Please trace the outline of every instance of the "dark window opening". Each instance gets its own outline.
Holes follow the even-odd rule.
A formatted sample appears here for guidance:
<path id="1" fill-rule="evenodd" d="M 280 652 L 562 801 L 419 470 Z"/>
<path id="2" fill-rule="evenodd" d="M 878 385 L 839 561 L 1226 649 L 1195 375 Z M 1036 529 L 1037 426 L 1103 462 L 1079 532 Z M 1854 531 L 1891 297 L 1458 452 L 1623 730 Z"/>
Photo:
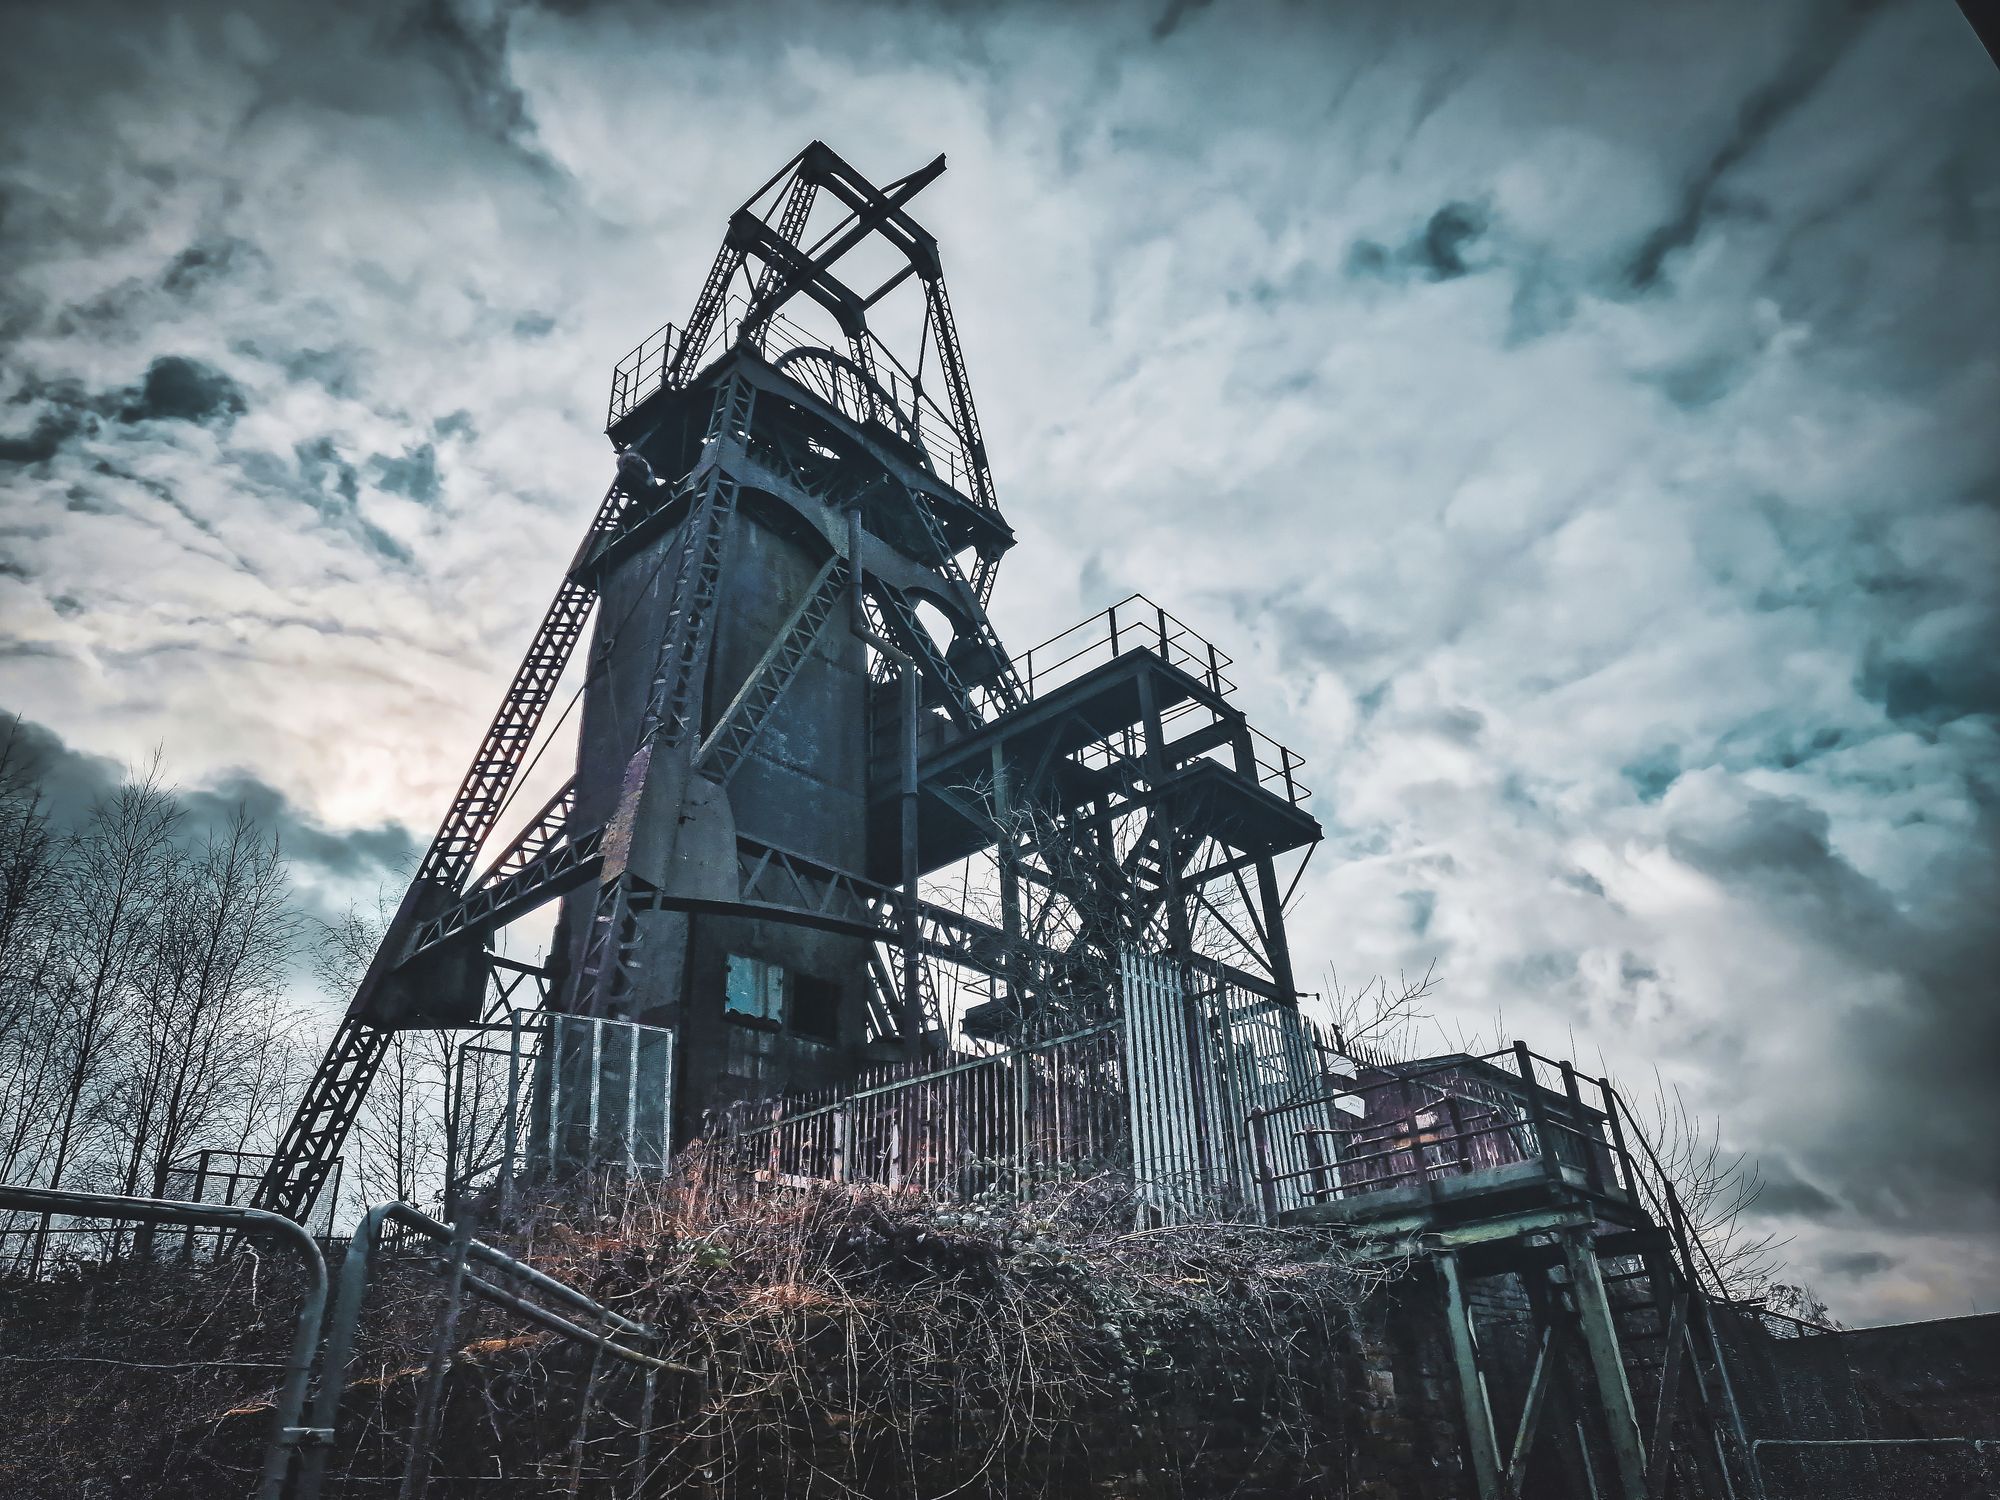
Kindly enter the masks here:
<path id="1" fill-rule="evenodd" d="M 789 1021 L 792 1030 L 802 1036 L 831 1043 L 839 1039 L 840 986 L 832 981 L 804 974 L 793 975 Z"/>

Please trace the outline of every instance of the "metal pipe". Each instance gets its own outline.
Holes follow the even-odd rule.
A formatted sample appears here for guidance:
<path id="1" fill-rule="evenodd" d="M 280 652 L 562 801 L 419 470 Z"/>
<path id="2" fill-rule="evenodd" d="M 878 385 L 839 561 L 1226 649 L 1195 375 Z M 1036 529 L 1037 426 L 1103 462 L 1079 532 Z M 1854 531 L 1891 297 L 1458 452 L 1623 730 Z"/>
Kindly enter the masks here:
<path id="1" fill-rule="evenodd" d="M 327 1304 L 328 1276 L 323 1255 L 307 1229 L 280 1214 L 245 1206 L 211 1205 L 59 1190 L 0 1186 L 0 1206 L 80 1217 L 128 1219 L 137 1222 L 234 1227 L 246 1234 L 268 1234 L 289 1242 L 302 1258 L 308 1281 L 296 1322 L 292 1348 L 274 1405 L 274 1433 L 255 1495 L 260 1500 L 279 1500 L 294 1449 L 303 1447 L 309 1456 L 331 1433 L 299 1425 Z"/>
<path id="2" fill-rule="evenodd" d="M 380 1204 L 366 1211 L 351 1237 L 320 1362 L 320 1377 L 312 1398 L 312 1430 L 324 1439 L 303 1452 L 293 1500 L 317 1500 L 325 1468 L 327 1449 L 337 1421 L 346 1368 L 352 1357 L 361 1306 L 369 1283 L 382 1228 L 392 1219 L 434 1241 L 451 1241 L 454 1230 L 405 1202 Z M 651 1329 L 604 1307 L 577 1290 L 474 1238 L 465 1244 L 466 1257 L 503 1270 L 618 1329 L 647 1339 L 655 1336 Z M 504 1290 L 481 1277 L 467 1273 L 464 1285 L 476 1294 L 505 1307 L 554 1332 L 630 1358 L 630 1362 L 658 1368 L 680 1369 L 617 1345 L 555 1313 Z"/>
<path id="3" fill-rule="evenodd" d="M 442 1409 L 459 1314 L 468 1277 L 467 1262 L 471 1233 L 470 1218 L 460 1218 L 453 1233 L 446 1303 L 439 1315 L 419 1406 L 411 1427 L 410 1451 L 398 1500 L 423 1500 L 428 1484 L 438 1422 Z"/>
<path id="4" fill-rule="evenodd" d="M 698 1373 L 692 1367 L 646 1355 L 605 1337 L 502 1288 L 487 1279 L 468 1272 L 465 1279 L 466 1287 L 480 1297 L 516 1313 L 525 1319 L 549 1331 L 588 1345 L 622 1361 L 657 1371 L 662 1370 L 680 1373 Z"/>
<path id="5" fill-rule="evenodd" d="M 1989 1445 L 2000 1449 L 2000 1440 L 1959 1437 L 1932 1437 L 1928 1438 L 1870 1439 L 1780 1439 L 1760 1438 L 1753 1441 L 1752 1449 L 1770 1446 L 1806 1447 L 1857 1447 L 1902 1446 L 1941 1444 L 1963 1444 L 1982 1450 Z"/>

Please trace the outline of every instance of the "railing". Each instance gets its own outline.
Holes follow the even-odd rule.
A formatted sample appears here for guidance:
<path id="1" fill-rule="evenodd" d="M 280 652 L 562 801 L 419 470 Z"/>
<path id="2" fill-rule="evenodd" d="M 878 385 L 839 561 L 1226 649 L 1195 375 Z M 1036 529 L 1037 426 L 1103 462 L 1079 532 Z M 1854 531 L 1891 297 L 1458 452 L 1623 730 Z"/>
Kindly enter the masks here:
<path id="1" fill-rule="evenodd" d="M 875 422 L 898 434 L 917 451 L 933 474 L 970 499 L 975 493 L 972 458 L 961 433 L 916 379 L 908 375 L 880 341 L 868 335 L 872 352 L 879 356 L 869 381 L 838 348 L 780 313 L 764 320 L 755 340 L 765 358 L 774 364 L 794 353 L 822 352 L 830 356 L 817 373 L 794 360 L 788 372 L 797 382 L 858 423 Z M 683 331 L 671 322 L 654 331 L 614 366 L 607 412 L 607 429 L 663 387 L 670 370 L 679 360 Z M 686 365 L 694 371 L 738 342 L 748 304 L 741 296 L 730 298 L 724 316 L 715 320 L 705 345 Z M 885 399 L 891 411 L 879 410 Z"/>
<path id="2" fill-rule="evenodd" d="M 1212 692 L 1223 697 L 1235 691 L 1235 684 L 1225 674 L 1233 659 L 1145 595 L 1136 592 L 1014 657 L 1016 666 L 1031 697 L 1044 694 L 1131 650 L 1149 650 L 1203 683 Z"/>
<path id="3" fill-rule="evenodd" d="M 1640 1123 L 1608 1083 L 1604 1085 L 1613 1105 L 1609 1124 L 1622 1143 L 1627 1130 L 1640 1149 L 1638 1158 L 1627 1157 L 1628 1175 L 1633 1184 L 1635 1199 L 1643 1204 L 1657 1221 L 1666 1224 L 1673 1238 L 1683 1270 L 1697 1292 L 1723 1303 L 1731 1301 L 1725 1280 L 1680 1201 L 1674 1183 L 1652 1147 Z M 1631 1170 L 1635 1163 L 1641 1164 L 1650 1171 Z"/>
<path id="4" fill-rule="evenodd" d="M 1311 797 L 1311 789 L 1298 780 L 1297 774 L 1304 764 L 1303 757 L 1253 727 L 1249 729 L 1259 784 L 1268 790 L 1281 795 L 1294 807 L 1301 806 Z"/>
<path id="5" fill-rule="evenodd" d="M 659 1372 L 696 1373 L 635 1346 L 658 1344 L 660 1333 L 529 1264 L 472 1237 L 469 1221 L 445 1224 L 400 1201 L 369 1208 L 355 1229 L 341 1263 L 340 1285 L 327 1326 L 307 1429 L 316 1439 L 301 1449 L 290 1500 L 317 1500 L 326 1476 L 354 1352 L 360 1316 L 386 1229 L 395 1224 L 408 1236 L 445 1249 L 435 1268 L 445 1275 L 448 1289 L 412 1424 L 401 1494 L 426 1495 L 461 1304 L 468 1295 L 517 1315 L 539 1329 L 591 1349 L 595 1356 L 575 1417 L 577 1428 L 571 1452 L 581 1458 L 606 1360 L 640 1369 L 645 1379 L 637 1469 L 645 1472 L 646 1422 Z M 578 1465 L 573 1463 L 571 1492 L 575 1494 Z M 516 1290 L 493 1279 L 490 1272 L 515 1284 Z"/>
<path id="6" fill-rule="evenodd" d="M 1227 675 L 1234 659 L 1143 593 L 1134 593 L 1014 657 L 1015 667 L 1030 699 L 1049 693 L 1128 652 L 1149 651 L 1190 676 L 1218 698 L 1234 694 L 1237 684 Z M 1252 749 L 1251 762 L 1258 783 L 1294 806 L 1303 806 L 1311 793 L 1298 777 L 1304 758 L 1255 728 L 1246 726 Z M 1129 732 L 1079 751 L 1078 760 L 1098 769 L 1137 755 L 1136 732 Z M 1162 711 L 1162 726 L 1168 730 L 1191 717 L 1198 720 L 1212 707 L 1192 697 Z"/>
<path id="7" fill-rule="evenodd" d="M 607 429 L 662 387 L 681 340 L 681 329 L 669 322 L 651 334 L 614 366 L 607 415 Z"/>
<path id="8" fill-rule="evenodd" d="M 860 372 L 849 365 L 846 356 L 800 324 L 779 314 L 767 320 L 759 334 L 764 357 L 776 366 L 790 355 L 820 352 L 833 356 L 817 377 L 797 359 L 786 364 L 786 374 L 858 423 L 874 422 L 890 430 L 914 447 L 934 474 L 969 499 L 973 494 L 971 461 L 962 434 L 917 381 L 908 376 L 880 342 L 869 336 L 871 350 L 880 357 L 871 373 L 874 392 L 869 391 Z M 738 325 L 746 308 L 739 302 L 732 304 L 733 326 Z M 891 409 L 887 421 L 878 407 L 885 397 Z"/>
<path id="9" fill-rule="evenodd" d="M 1833 1335 L 1843 1331 L 1829 1325 L 1775 1310 L 1754 1301 L 1739 1301 L 1730 1303 L 1730 1309 L 1737 1317 L 1758 1327 L 1771 1338 L 1785 1340 Z"/>
<path id="10" fill-rule="evenodd" d="M 1475 1057 L 1454 1057 L 1417 1069 L 1387 1070 L 1303 1100 L 1253 1112 L 1252 1131 L 1266 1213 L 1276 1216 L 1281 1188 L 1315 1202 L 1350 1200 L 1402 1186 L 1493 1171 L 1521 1163 L 1537 1163 L 1552 1181 L 1580 1183 L 1596 1193 L 1638 1198 L 1639 1185 L 1615 1115 L 1616 1099 L 1606 1080 L 1583 1078 L 1567 1063 L 1543 1058 L 1520 1045 Z M 1312 1123 L 1328 1117 L 1328 1109 L 1360 1116 L 1353 1125 Z M 1303 1146 L 1309 1161 L 1303 1166 L 1274 1165 Z M 1544 1085 L 1536 1064 L 1551 1069 L 1556 1088 Z M 1499 1060 L 1513 1064 L 1509 1077 Z"/>
<path id="11" fill-rule="evenodd" d="M 0 1217 L 0 1266 L 35 1280 L 59 1265 L 114 1260 L 127 1252 L 129 1230 L 86 1218 L 67 1223 L 53 1222 L 62 1215 L 46 1212 L 20 1223 L 10 1214 Z M 161 1195 L 163 1200 L 226 1208 L 247 1207 L 273 1159 L 269 1154 L 211 1148 L 187 1153 L 168 1165 Z M 212 1256 L 240 1237 L 241 1230 L 220 1219 L 201 1222 L 182 1219 L 175 1233 L 164 1238 L 145 1231 L 143 1253 L 158 1256 L 166 1246 L 185 1261 Z M 335 1157 L 327 1188 L 305 1226 L 324 1247 L 331 1242 L 343 1162 Z"/>
<path id="12" fill-rule="evenodd" d="M 119 1221 L 199 1227 L 220 1226 L 236 1234 L 275 1238 L 296 1250 L 306 1275 L 288 1360 L 272 1406 L 272 1430 L 255 1494 L 258 1500 L 279 1500 L 294 1450 L 309 1450 L 329 1430 L 301 1425 L 328 1294 L 327 1264 L 317 1244 L 306 1230 L 281 1215 L 245 1206 L 204 1204 L 24 1187 L 0 1187 L 0 1209 Z"/>
<path id="13" fill-rule="evenodd" d="M 729 1162 L 766 1183 L 863 1182 L 971 1199 L 992 1191 L 1023 1198 L 1053 1171 L 1081 1169 L 1121 1144 L 1125 1107 L 1117 1023 L 1104 1023 L 990 1054 L 960 1057 L 913 1074 L 902 1068 L 883 1070 L 850 1092 L 826 1102 L 780 1100 L 736 1107 L 715 1137 Z"/>

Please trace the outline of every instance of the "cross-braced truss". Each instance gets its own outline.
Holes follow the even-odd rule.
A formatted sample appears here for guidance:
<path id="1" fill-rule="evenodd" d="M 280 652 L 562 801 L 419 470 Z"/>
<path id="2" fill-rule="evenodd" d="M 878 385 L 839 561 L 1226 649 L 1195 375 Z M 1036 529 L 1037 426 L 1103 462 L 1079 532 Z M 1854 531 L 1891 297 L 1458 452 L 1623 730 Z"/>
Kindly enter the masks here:
<path id="1" fill-rule="evenodd" d="M 257 1204 L 299 1217 L 314 1201 L 396 1028 L 476 1022 L 498 929 L 572 891 L 595 890 L 575 972 L 558 975 L 548 1003 L 573 1013 L 619 1014 L 648 911 L 704 911 L 838 931 L 872 943 L 871 1029 L 912 1048 L 953 1020 L 992 1036 L 1039 1014 L 1104 1004 L 1121 948 L 1140 947 L 1289 1003 L 1294 997 L 1276 861 L 1309 850 L 1319 836 L 1284 751 L 1282 786 L 1266 773 L 1214 649 L 1151 605 L 1110 610 L 1108 638 L 1042 672 L 1011 657 L 986 613 L 999 562 L 1014 538 L 1001 517 L 934 239 L 908 215 L 907 203 L 943 170 L 942 159 L 880 189 L 815 142 L 738 210 L 687 322 L 662 328 L 617 365 L 607 431 L 624 459 L 258 1192 Z M 872 654 L 869 868 L 843 871 L 743 836 L 734 869 L 694 890 L 661 887 L 659 851 L 635 865 L 634 838 L 677 821 L 646 814 L 700 780 L 726 788 L 845 607 Z M 653 555 L 668 608 L 656 642 L 642 712 L 610 816 L 583 820 L 580 786 L 567 782 L 474 871 L 515 796 L 552 699 L 609 576 Z M 725 701 L 708 701 L 721 588 L 743 506 L 780 514 L 823 558 L 746 679 Z M 895 745 L 914 743 L 909 702 L 944 735 L 899 774 Z"/>

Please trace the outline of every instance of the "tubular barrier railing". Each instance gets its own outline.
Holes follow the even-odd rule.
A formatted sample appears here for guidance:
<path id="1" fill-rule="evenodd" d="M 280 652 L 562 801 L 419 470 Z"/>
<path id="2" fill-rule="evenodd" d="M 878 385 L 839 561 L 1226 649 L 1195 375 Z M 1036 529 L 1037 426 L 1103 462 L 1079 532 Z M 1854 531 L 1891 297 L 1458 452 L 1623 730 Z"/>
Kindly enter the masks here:
<path id="1" fill-rule="evenodd" d="M 440 1350 L 434 1354 L 427 1391 L 413 1432 L 406 1492 L 420 1493 L 428 1461 L 429 1427 L 436 1417 L 444 1350 L 460 1298 L 467 1293 L 505 1309 L 548 1332 L 587 1346 L 597 1353 L 647 1372 L 646 1397 L 649 1411 L 654 1377 L 661 1372 L 693 1373 L 689 1367 L 661 1359 L 631 1346 L 631 1340 L 655 1342 L 658 1333 L 519 1259 L 471 1237 L 465 1226 L 446 1225 L 404 1201 L 371 1207 L 355 1229 L 341 1267 L 340 1282 L 319 1363 L 319 1379 L 313 1394 L 311 1428 L 319 1440 L 302 1450 L 291 1500 L 318 1500 L 344 1391 L 346 1370 L 353 1357 L 360 1313 L 386 1227 L 394 1222 L 414 1236 L 447 1246 L 451 1254 L 442 1268 L 451 1279 L 450 1300 L 441 1318 Z M 520 1281 L 565 1309 L 561 1313 L 469 1269 L 475 1263 Z M 601 1333 L 578 1321 L 586 1317 L 610 1331 Z"/>
<path id="2" fill-rule="evenodd" d="M 143 1223 L 225 1227 L 246 1235 L 273 1236 L 288 1243 L 298 1254 L 306 1272 L 307 1284 L 296 1320 L 291 1352 L 273 1407 L 274 1430 L 255 1494 L 259 1500 L 279 1500 L 293 1452 L 316 1450 L 331 1428 L 301 1426 L 300 1417 L 304 1408 L 327 1302 L 328 1282 L 326 1264 L 318 1245 L 307 1231 L 281 1215 L 249 1207 L 178 1202 L 25 1187 L 0 1187 L 0 1208 Z"/>

